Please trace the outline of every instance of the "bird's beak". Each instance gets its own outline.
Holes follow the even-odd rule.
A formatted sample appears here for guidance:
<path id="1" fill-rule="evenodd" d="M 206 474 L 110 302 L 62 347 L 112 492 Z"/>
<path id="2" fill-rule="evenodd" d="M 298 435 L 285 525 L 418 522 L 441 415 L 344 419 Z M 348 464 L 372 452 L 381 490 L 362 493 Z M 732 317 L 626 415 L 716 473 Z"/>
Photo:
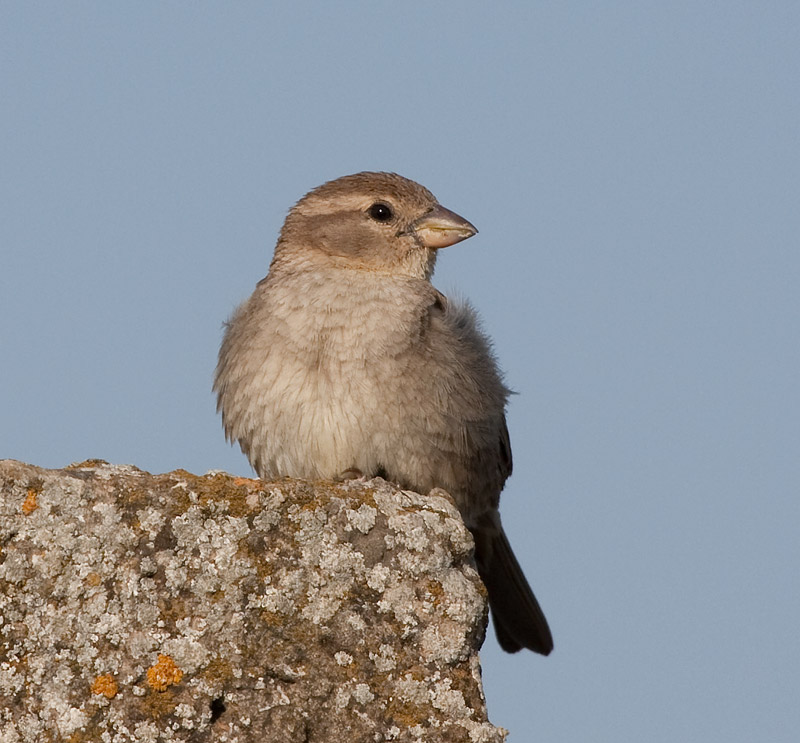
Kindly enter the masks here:
<path id="1" fill-rule="evenodd" d="M 425 247 L 433 249 L 443 248 L 452 245 L 475 235 L 478 231 L 472 224 L 457 214 L 437 204 L 433 209 L 412 224 L 411 229 Z"/>

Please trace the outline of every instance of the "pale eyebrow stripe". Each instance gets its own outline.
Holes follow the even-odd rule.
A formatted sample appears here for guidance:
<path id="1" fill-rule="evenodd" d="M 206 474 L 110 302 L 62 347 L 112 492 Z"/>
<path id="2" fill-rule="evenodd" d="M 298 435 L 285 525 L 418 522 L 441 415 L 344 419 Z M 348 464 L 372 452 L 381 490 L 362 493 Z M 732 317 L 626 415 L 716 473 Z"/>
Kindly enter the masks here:
<path id="1" fill-rule="evenodd" d="M 308 202 L 298 204 L 297 208 L 300 212 L 309 216 L 316 215 L 328 215 L 341 213 L 355 210 L 362 211 L 377 202 L 385 202 L 394 208 L 394 201 L 384 196 L 364 196 L 339 197 L 335 199 L 335 203 L 322 198 L 318 200 L 314 199 Z"/>

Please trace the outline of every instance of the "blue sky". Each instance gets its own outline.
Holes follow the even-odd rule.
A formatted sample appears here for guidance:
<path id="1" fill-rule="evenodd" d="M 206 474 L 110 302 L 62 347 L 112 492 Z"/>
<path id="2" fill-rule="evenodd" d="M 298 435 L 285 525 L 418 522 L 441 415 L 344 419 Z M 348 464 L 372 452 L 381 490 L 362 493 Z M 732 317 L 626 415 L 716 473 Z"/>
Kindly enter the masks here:
<path id="1" fill-rule="evenodd" d="M 154 471 L 223 469 L 249 475 L 246 459 L 225 443 L 209 389 L 223 321 L 264 274 L 285 212 L 305 191 L 331 178 L 365 169 L 393 170 L 419 181 L 480 229 L 479 236 L 441 252 L 435 279 L 438 288 L 468 296 L 480 311 L 515 395 L 508 414 L 516 467 L 501 502 L 506 528 L 552 625 L 557 650 L 548 658 L 503 655 L 490 636 L 481 655 L 491 720 L 512 730 L 511 741 L 795 741 L 800 725 L 798 698 L 800 584 L 800 300 L 800 6 L 792 2 L 701 2 L 317 3 L 4 3 L 0 12 L 0 246 L 0 455 L 54 468 L 93 456 Z"/>

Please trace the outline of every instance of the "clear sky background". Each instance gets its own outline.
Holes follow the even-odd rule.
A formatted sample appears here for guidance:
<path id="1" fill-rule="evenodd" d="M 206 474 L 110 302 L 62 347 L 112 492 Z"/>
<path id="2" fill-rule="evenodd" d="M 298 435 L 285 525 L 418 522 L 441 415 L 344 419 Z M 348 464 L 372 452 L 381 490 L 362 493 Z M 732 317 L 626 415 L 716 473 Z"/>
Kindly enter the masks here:
<path id="1" fill-rule="evenodd" d="M 286 210 L 307 190 L 337 176 L 366 169 L 393 170 L 419 181 L 479 228 L 481 234 L 440 254 L 436 285 L 468 296 L 480 310 L 515 395 L 508 414 L 516 467 L 501 504 L 505 525 L 552 625 L 556 648 L 551 657 L 503 655 L 490 634 L 482 655 L 490 717 L 511 730 L 511 741 L 794 743 L 800 734 L 800 4 L 794 2 L 413 2 L 3 2 L 0 16 L 0 455 L 54 468 L 93 456 L 154 471 L 222 469 L 249 476 L 247 460 L 225 442 L 210 388 L 223 321 L 264 275 Z"/>

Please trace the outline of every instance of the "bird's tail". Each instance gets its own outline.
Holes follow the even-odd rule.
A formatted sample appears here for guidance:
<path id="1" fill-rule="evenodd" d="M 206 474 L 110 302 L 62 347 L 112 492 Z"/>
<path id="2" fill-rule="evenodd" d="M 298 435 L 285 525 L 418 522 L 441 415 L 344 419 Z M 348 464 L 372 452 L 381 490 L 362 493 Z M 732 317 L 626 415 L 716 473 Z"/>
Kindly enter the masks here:
<path id="1" fill-rule="evenodd" d="M 495 511 L 491 526 L 476 529 L 474 533 L 476 544 L 476 561 L 480 575 L 488 591 L 490 608 L 498 641 L 503 650 L 513 653 L 525 648 L 547 656 L 553 650 L 553 639 L 545 616 L 519 565 Z"/>

